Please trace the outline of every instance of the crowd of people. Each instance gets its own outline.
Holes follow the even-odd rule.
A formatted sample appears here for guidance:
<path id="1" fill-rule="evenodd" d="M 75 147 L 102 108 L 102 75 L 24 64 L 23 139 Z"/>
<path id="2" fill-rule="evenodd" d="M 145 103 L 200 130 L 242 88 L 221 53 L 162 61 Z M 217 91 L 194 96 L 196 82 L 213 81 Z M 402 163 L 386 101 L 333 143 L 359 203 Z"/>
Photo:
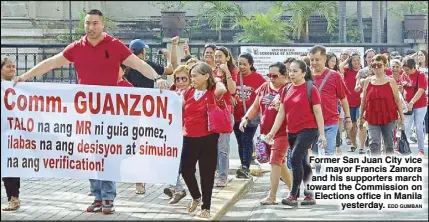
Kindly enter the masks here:
<path id="1" fill-rule="evenodd" d="M 193 199 L 186 209 L 189 213 L 194 212 L 201 205 L 200 217 L 209 219 L 213 186 L 224 187 L 228 185 L 228 177 L 231 133 L 233 132 L 237 140 L 241 166 L 236 172 L 236 178 L 249 179 L 256 130 L 260 127 L 271 167 L 270 192 L 260 203 L 264 205 L 277 204 L 276 195 L 281 180 L 291 192 L 281 203 L 293 206 L 297 205 L 302 183 L 309 183 L 313 170 L 309 162 L 309 155 L 341 155 L 342 134 L 346 132 L 346 142 L 350 147 L 350 152 L 354 152 L 359 147 L 359 154 L 382 155 L 393 155 L 395 148 L 395 133 L 398 127 L 404 127 L 408 138 L 416 137 L 418 145 L 418 155 L 424 155 L 423 147 L 425 136 L 428 132 L 427 115 L 427 94 L 428 60 L 426 51 L 410 52 L 403 58 L 396 52 L 377 52 L 371 48 L 362 55 L 346 49 L 338 59 L 335 54 L 327 52 L 325 47 L 317 44 L 299 59 L 287 58 L 283 61 L 273 61 L 266 78 L 255 69 L 253 55 L 246 53 L 239 55 L 237 62 L 228 48 L 211 44 L 205 45 L 202 59 L 191 55 L 188 44 L 184 45 L 185 57 L 178 62 L 177 55 L 178 37 L 173 38 L 171 53 L 167 50 L 162 51 L 167 61 L 167 67 L 145 60 L 147 45 L 140 39 L 133 40 L 127 47 L 120 41 L 104 32 L 103 14 L 98 10 L 90 10 L 85 17 L 85 36 L 66 47 L 64 51 L 43 61 L 24 74 L 17 77 L 14 62 L 7 57 L 1 59 L 1 79 L 21 82 L 67 64 L 74 63 L 79 84 L 130 87 L 154 88 L 155 84 L 161 89 L 174 91 L 183 98 L 183 146 L 177 183 L 165 188 L 164 193 L 171 198 L 169 204 L 176 204 L 187 195 L 181 180 L 182 177 Z M 117 185 L 112 181 L 90 180 L 90 191 L 95 201 L 87 208 L 88 212 L 113 213 Z M 208 104 L 222 104 L 221 108 L 226 111 L 231 132 L 219 133 L 210 130 L 207 108 Z M 16 210 L 20 207 L 19 194 L 20 178 L 3 178 L 9 203 L 6 211 Z M 304 189 L 304 198 L 301 204 L 312 205 L 316 203 L 311 190 Z M 136 183 L 136 194 L 145 194 L 145 183 Z M 197 161 L 199 165 L 201 191 L 195 177 Z M 163 75 L 173 75 L 173 85 L 168 85 Z M 105 59 L 105 51 L 109 51 L 110 59 Z M 291 163 L 291 171 L 286 165 L 288 158 Z M 316 173 L 320 172 L 321 165 L 317 165 Z M 363 55 L 365 63 L 360 63 Z"/>

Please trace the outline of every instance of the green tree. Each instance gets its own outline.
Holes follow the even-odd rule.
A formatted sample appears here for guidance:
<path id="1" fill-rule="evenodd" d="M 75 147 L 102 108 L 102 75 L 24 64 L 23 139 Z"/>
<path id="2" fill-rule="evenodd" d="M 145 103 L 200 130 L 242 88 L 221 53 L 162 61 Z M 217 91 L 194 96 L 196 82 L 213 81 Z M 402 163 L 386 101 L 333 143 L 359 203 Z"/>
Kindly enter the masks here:
<path id="1" fill-rule="evenodd" d="M 401 20 L 403 20 L 405 15 L 428 14 L 428 2 L 426 1 L 402 1 L 400 2 L 391 2 L 388 7 L 388 11 L 393 15 Z"/>
<path id="2" fill-rule="evenodd" d="M 243 28 L 244 31 L 236 35 L 234 38 L 236 42 L 249 43 L 285 43 L 291 41 L 286 37 L 290 34 L 289 30 L 290 28 L 288 24 L 282 20 L 281 15 L 282 17 L 283 12 L 282 8 L 278 4 L 272 8 L 265 14 L 261 13 L 256 13 L 255 16 L 246 16 L 239 20 L 239 26 Z"/>
<path id="3" fill-rule="evenodd" d="M 72 40 L 75 41 L 81 38 L 81 36 L 85 35 L 85 31 L 84 26 L 85 22 L 86 12 L 80 12 L 79 15 L 79 21 L 78 25 L 74 28 L 74 30 L 72 34 Z M 117 28 L 113 21 L 108 18 L 109 17 L 103 16 L 105 24 L 105 30 L 114 32 Z M 65 43 L 69 42 L 69 34 L 63 34 L 57 36 L 57 40 L 61 42 Z"/>
<path id="4" fill-rule="evenodd" d="M 231 3 L 227 1 L 206 1 L 201 3 L 198 12 L 198 24 L 202 19 L 206 20 L 211 28 L 217 31 L 218 35 L 218 41 L 221 41 L 222 35 L 222 28 L 224 27 L 224 23 L 227 18 L 233 18 L 233 27 L 237 26 L 239 20 L 243 15 L 243 10 L 241 6 L 235 3 Z"/>
<path id="5" fill-rule="evenodd" d="M 304 38 L 305 42 L 309 42 L 309 22 L 313 14 L 317 14 L 327 20 L 327 32 L 330 33 L 333 31 L 337 21 L 338 9 L 337 11 L 338 6 L 337 1 L 289 1 L 286 6 L 285 11 L 287 12 L 291 12 L 292 16 L 290 20 L 290 24 L 292 28 L 293 32 L 293 36 L 296 38 Z"/>

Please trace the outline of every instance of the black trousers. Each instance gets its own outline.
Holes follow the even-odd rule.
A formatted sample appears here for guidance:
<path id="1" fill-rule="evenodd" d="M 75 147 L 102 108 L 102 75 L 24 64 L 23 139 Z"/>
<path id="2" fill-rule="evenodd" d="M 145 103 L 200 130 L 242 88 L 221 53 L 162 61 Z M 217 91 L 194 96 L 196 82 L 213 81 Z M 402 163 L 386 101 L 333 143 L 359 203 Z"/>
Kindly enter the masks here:
<path id="1" fill-rule="evenodd" d="M 4 183 L 5 188 L 8 200 L 9 202 L 11 199 L 11 197 L 19 197 L 20 182 L 20 178 L 18 177 L 4 177 L 2 179 Z"/>
<path id="2" fill-rule="evenodd" d="M 300 189 L 301 182 L 304 182 L 304 186 L 311 180 L 312 170 L 309 161 L 308 149 L 318 137 L 318 131 L 315 127 L 315 129 L 302 129 L 299 133 L 293 134 L 288 134 L 289 145 L 292 150 L 291 163 L 292 167 L 293 179 L 293 183 L 291 191 L 291 195 L 297 196 Z M 309 196 L 313 194 L 305 188 L 304 191 L 304 195 Z"/>
<path id="3" fill-rule="evenodd" d="M 181 161 L 181 168 L 182 176 L 186 184 L 193 199 L 199 199 L 201 196 L 203 204 L 200 208 L 210 210 L 212 193 L 213 189 L 215 173 L 217 162 L 217 147 L 219 134 L 212 134 L 204 137 L 188 137 L 184 136 L 183 143 L 183 147 Z M 199 165 L 202 195 L 201 195 L 195 175 L 197 160 Z"/>

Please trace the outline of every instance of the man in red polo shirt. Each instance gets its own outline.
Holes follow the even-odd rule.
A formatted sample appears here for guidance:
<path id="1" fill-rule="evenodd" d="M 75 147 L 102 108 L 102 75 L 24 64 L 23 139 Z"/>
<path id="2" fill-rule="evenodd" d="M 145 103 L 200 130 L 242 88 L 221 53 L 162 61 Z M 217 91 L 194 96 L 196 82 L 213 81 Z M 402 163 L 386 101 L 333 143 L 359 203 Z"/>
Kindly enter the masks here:
<path id="1" fill-rule="evenodd" d="M 316 45 L 310 50 L 309 55 L 311 68 L 314 80 L 314 83 L 320 92 L 321 101 L 325 127 L 324 128 L 327 145 L 324 151 L 324 155 L 334 155 L 336 148 L 336 137 L 338 129 L 339 114 L 338 110 L 337 101 L 340 100 L 345 114 L 346 124 L 346 129 L 350 130 L 352 124 L 347 96 L 349 92 L 340 74 L 336 71 L 326 68 L 326 50 L 324 46 Z M 313 154 L 318 155 L 318 146 L 316 141 L 313 145 Z M 317 172 L 321 169 L 317 166 L 316 170 Z"/>
<path id="2" fill-rule="evenodd" d="M 104 21 L 102 12 L 95 9 L 88 12 L 85 18 L 85 31 L 86 35 L 79 40 L 72 43 L 66 47 L 64 51 L 56 55 L 41 62 L 24 74 L 15 78 L 15 82 L 21 82 L 36 76 L 40 76 L 54 69 L 73 63 L 77 72 L 78 84 L 110 86 L 117 86 L 118 82 L 120 65 L 123 64 L 137 70 L 145 76 L 156 81 L 161 90 L 167 88 L 167 82 L 158 75 L 152 67 L 132 53 L 125 44 L 104 32 Z M 90 179 L 90 188 L 95 200 L 87 209 L 88 212 L 97 212 L 102 211 L 106 214 L 112 213 L 114 210 L 113 202 L 116 196 L 116 184 L 112 181 L 107 181 Z"/>

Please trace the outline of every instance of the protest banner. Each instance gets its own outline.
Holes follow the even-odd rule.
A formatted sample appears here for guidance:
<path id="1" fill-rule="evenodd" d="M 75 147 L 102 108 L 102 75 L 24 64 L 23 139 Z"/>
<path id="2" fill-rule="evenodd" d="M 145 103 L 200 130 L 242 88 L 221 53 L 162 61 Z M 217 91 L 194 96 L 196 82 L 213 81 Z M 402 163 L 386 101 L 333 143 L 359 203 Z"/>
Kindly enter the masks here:
<path id="1" fill-rule="evenodd" d="M 427 188 L 424 184 L 424 177 L 427 177 L 428 173 L 423 161 L 422 157 L 386 155 L 382 156 L 372 157 L 368 156 L 354 157 L 342 156 L 344 157 L 317 157 L 311 156 L 309 159 L 310 164 L 321 164 L 325 169 L 325 173 L 321 175 L 313 175 L 311 181 L 305 187 L 314 192 L 314 197 L 319 203 L 325 201 L 332 201 L 336 202 L 339 210 L 346 211 L 372 210 L 377 211 L 421 211 L 428 206 L 424 200 L 427 196 Z"/>
<path id="2" fill-rule="evenodd" d="M 264 75 L 268 74 L 269 69 L 269 65 L 276 62 L 282 62 L 288 58 L 292 58 L 299 59 L 301 54 L 308 53 L 311 47 L 271 47 L 249 46 L 241 46 L 241 53 L 247 52 L 253 56 L 254 60 L 254 66 L 258 72 Z M 337 55 L 338 59 L 340 59 L 341 52 L 346 50 L 359 53 L 361 56 L 361 64 L 364 65 L 364 60 L 363 56 L 364 54 L 364 47 L 326 47 L 327 52 L 332 52 Z"/>
<path id="3" fill-rule="evenodd" d="M 1 96 L 2 100 L 1 113 L 1 166 L 1 177 L 49 177 L 91 179 L 97 179 L 121 182 L 139 182 L 176 184 L 182 147 L 182 100 L 176 93 L 169 91 L 164 91 L 160 93 L 159 89 L 150 89 L 45 83 L 19 83 L 14 87 L 11 82 L 1 81 Z"/>

